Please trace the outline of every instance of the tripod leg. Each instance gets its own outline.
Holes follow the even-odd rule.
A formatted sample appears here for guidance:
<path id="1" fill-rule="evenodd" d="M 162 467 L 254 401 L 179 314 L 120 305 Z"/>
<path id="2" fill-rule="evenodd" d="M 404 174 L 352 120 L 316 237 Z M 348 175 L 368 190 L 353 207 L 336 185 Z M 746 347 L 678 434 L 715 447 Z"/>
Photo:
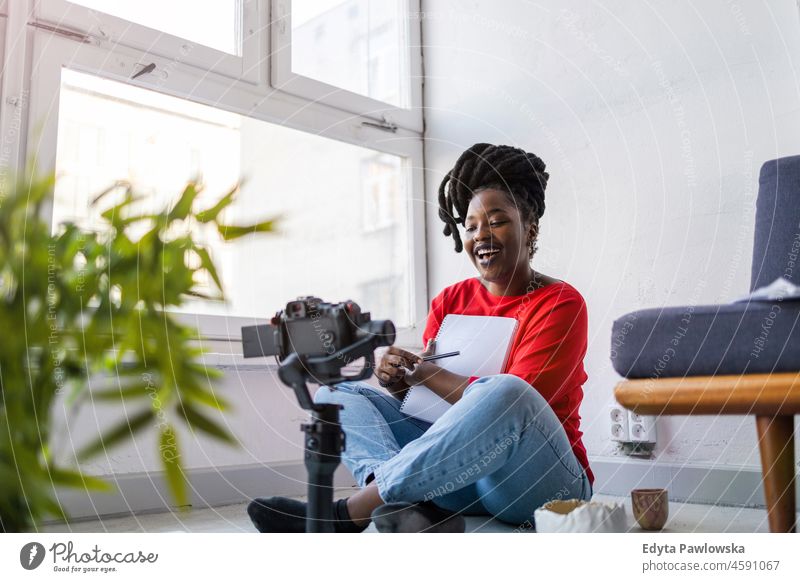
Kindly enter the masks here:
<path id="1" fill-rule="evenodd" d="M 333 532 L 333 475 L 340 462 L 340 454 L 344 447 L 344 436 L 339 423 L 339 404 L 322 404 L 312 411 L 312 423 L 302 425 L 305 433 L 305 462 L 309 476 L 306 528 L 307 533 L 324 532 Z"/>
<path id="2" fill-rule="evenodd" d="M 309 468 L 308 498 L 306 528 L 306 533 L 330 533 L 334 532 L 332 507 L 333 503 L 333 482 L 332 475 L 325 475 L 319 474 L 315 476 Z"/>

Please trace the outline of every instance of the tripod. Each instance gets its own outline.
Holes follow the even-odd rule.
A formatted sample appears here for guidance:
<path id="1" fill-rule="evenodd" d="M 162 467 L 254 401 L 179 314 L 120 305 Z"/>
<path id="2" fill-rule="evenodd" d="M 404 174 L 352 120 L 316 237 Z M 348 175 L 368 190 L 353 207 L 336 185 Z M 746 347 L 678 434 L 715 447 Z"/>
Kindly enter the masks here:
<path id="1" fill-rule="evenodd" d="M 342 452 L 345 448 L 345 437 L 339 422 L 339 410 L 343 408 L 340 404 L 316 404 L 311 398 L 306 385 L 309 376 L 320 384 L 332 385 L 339 382 L 364 379 L 373 373 L 374 358 L 369 337 L 329 356 L 323 357 L 309 357 L 291 353 L 279 366 L 279 376 L 282 382 L 293 389 L 301 407 L 311 411 L 311 422 L 301 424 L 301 428 L 305 434 L 304 447 L 304 461 L 308 476 L 308 500 L 306 522 L 306 533 L 333 532 L 333 475 L 340 462 Z M 365 357 L 366 364 L 361 373 L 350 377 L 341 377 L 341 368 L 345 363 L 361 356 Z"/>

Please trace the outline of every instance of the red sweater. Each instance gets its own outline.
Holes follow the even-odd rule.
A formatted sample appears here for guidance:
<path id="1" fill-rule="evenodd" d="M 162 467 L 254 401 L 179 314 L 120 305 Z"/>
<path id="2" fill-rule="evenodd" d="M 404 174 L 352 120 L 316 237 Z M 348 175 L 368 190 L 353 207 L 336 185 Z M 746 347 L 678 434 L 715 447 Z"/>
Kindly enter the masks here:
<path id="1" fill-rule="evenodd" d="M 579 407 L 583 397 L 582 385 L 588 379 L 582 363 L 587 349 L 588 321 L 585 302 L 577 290 L 565 282 L 554 283 L 520 296 L 497 296 L 490 293 L 477 278 L 471 278 L 449 286 L 433 298 L 423 337 L 423 347 L 429 339 L 435 337 L 446 314 L 487 315 L 513 317 L 520 321 L 511 349 L 505 373 L 516 375 L 530 384 L 546 399 L 561 422 L 577 459 L 584 468 L 591 483 L 595 481 L 581 437 Z"/>

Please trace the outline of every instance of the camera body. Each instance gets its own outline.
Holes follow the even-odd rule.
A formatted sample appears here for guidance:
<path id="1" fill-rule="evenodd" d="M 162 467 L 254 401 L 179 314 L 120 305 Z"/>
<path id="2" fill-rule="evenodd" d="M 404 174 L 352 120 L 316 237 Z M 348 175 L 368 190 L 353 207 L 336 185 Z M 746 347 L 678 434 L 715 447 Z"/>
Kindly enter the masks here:
<path id="1" fill-rule="evenodd" d="M 347 380 L 360 380 L 371 376 L 374 365 L 373 353 L 376 347 L 393 345 L 395 338 L 395 327 L 390 320 L 371 320 L 370 312 L 362 312 L 358 304 L 351 300 L 338 303 L 327 303 L 314 296 L 305 296 L 287 303 L 285 310 L 277 312 L 268 325 L 242 327 L 243 354 L 246 358 L 274 355 L 282 362 L 292 354 L 297 354 L 301 359 L 311 380 L 323 384 Z M 364 356 L 368 364 L 358 376 L 341 377 L 341 368 Z"/>

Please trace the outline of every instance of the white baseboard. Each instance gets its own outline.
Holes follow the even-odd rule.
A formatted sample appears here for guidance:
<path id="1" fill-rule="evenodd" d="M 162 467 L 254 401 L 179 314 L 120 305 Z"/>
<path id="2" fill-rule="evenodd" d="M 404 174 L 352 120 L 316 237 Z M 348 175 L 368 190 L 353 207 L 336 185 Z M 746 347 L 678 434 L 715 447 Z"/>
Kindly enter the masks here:
<path id="1" fill-rule="evenodd" d="M 728 466 L 691 464 L 687 465 L 665 463 L 636 459 L 610 458 L 590 458 L 590 465 L 595 476 L 594 493 L 599 493 L 618 496 L 629 496 L 633 488 L 667 488 L 670 501 L 744 507 L 765 507 L 761 470 L 754 468 L 741 468 Z M 800 480 L 796 480 L 795 496 L 800 495 Z"/>
<path id="2" fill-rule="evenodd" d="M 633 488 L 665 487 L 669 490 L 669 500 L 727 506 L 764 507 L 764 497 L 760 470 L 723 466 L 679 465 L 634 459 L 592 458 L 590 464 L 595 477 L 594 493 L 628 497 Z M 244 502 L 256 497 L 276 495 L 305 495 L 307 484 L 306 471 L 302 463 L 277 463 L 269 465 L 257 465 L 194 470 L 188 471 L 191 487 L 190 502 L 193 507 L 211 507 Z M 57 492 L 59 501 L 72 520 L 95 519 L 99 516 L 111 516 L 168 511 L 174 508 L 162 473 L 132 473 L 118 476 L 114 480 L 116 490 L 108 494 L 69 489 Z M 356 486 L 345 466 L 340 465 L 335 476 L 335 487 L 342 488 Z M 800 496 L 800 479 L 795 492 Z"/>
<path id="3" fill-rule="evenodd" d="M 200 469 L 187 471 L 190 484 L 190 503 L 192 507 L 212 507 L 245 502 L 254 498 L 276 495 L 296 496 L 305 494 L 307 486 L 306 470 L 303 463 L 290 463 Z M 58 501 L 71 519 L 76 521 L 123 515 L 160 512 L 177 509 L 169 494 L 163 472 L 150 473 L 135 473 L 103 477 L 115 485 L 115 492 L 103 493 L 74 489 L 64 489 L 57 492 Z M 345 467 L 341 464 L 334 476 L 334 487 L 341 488 L 355 486 L 354 480 Z"/>

